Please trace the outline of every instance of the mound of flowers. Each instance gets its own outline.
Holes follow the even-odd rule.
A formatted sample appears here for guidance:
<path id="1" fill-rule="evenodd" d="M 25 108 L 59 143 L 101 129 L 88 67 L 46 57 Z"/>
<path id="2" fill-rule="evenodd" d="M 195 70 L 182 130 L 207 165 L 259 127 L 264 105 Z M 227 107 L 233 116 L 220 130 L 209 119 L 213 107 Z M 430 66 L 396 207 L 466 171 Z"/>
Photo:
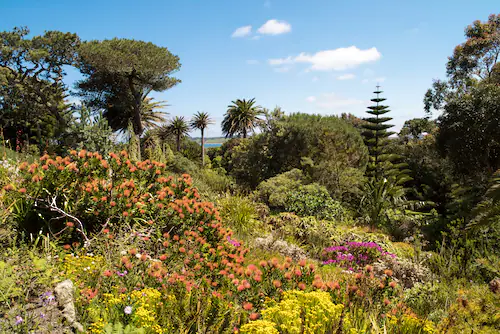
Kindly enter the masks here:
<path id="1" fill-rule="evenodd" d="M 323 264 L 328 265 L 333 264 L 347 269 L 351 271 L 358 270 L 368 265 L 372 264 L 382 257 L 388 257 L 395 258 L 395 255 L 383 250 L 381 246 L 374 242 L 354 242 L 348 242 L 342 245 L 328 247 L 323 250 Z"/>
<path id="2" fill-rule="evenodd" d="M 107 327 L 125 325 L 145 329 L 147 333 L 164 333 L 233 332 L 249 321 L 259 319 L 263 309 L 280 300 L 286 291 L 323 291 L 329 295 L 333 303 L 346 305 L 345 309 L 376 306 L 382 312 L 400 312 L 396 301 L 400 292 L 389 271 L 383 278 L 375 277 L 369 265 L 356 275 L 350 275 L 340 280 L 324 280 L 313 263 L 302 260 L 295 262 L 290 258 L 251 260 L 245 255 L 250 251 L 222 223 L 219 213 L 212 203 L 202 201 L 189 175 L 170 176 L 163 163 L 152 161 L 131 161 L 126 152 L 112 153 L 107 160 L 99 154 L 81 150 L 63 158 L 44 156 L 36 163 L 19 165 L 21 181 L 5 186 L 3 190 L 16 212 L 12 217 L 17 228 L 28 233 L 48 233 L 63 245 L 67 253 L 60 258 L 60 273 L 56 280 L 70 279 L 76 287 L 76 305 L 81 321 L 89 332 L 100 333 Z"/>

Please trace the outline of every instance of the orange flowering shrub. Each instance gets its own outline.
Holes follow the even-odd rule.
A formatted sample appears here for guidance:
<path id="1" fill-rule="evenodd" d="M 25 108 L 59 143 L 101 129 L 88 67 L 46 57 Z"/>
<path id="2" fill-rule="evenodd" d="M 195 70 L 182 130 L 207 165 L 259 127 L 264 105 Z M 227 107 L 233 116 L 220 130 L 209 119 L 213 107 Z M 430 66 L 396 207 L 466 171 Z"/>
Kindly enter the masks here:
<path id="1" fill-rule="evenodd" d="M 166 164 L 153 161 L 132 162 L 128 159 L 128 155 L 124 150 L 119 154 L 110 153 L 110 158 L 106 159 L 99 154 L 83 151 L 72 151 L 69 156 L 52 158 L 47 155 L 41 157 L 39 162 L 31 164 L 23 163 L 19 166 L 22 181 L 18 186 L 8 185 L 4 190 L 18 193 L 14 200 L 23 201 L 28 210 L 17 218 L 20 226 L 29 232 L 35 233 L 42 229 L 50 231 L 56 236 L 72 240 L 81 239 L 83 234 L 97 232 L 103 229 L 115 230 L 124 226 L 143 225 L 154 225 L 157 231 L 168 231 L 179 234 L 195 222 L 199 222 L 207 214 L 213 214 L 212 220 L 218 217 L 212 204 L 198 201 L 199 195 L 196 189 L 191 187 L 191 179 L 187 174 L 175 180 L 172 176 L 166 176 Z M 200 232 L 210 243 L 211 234 Z"/>

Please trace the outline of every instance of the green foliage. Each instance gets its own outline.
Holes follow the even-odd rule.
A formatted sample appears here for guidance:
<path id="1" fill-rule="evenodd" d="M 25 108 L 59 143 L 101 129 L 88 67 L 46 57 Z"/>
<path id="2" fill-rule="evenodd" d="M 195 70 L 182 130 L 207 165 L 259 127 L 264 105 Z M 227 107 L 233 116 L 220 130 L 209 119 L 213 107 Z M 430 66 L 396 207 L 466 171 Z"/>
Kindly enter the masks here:
<path id="1" fill-rule="evenodd" d="M 481 286 L 473 286 L 459 291 L 457 299 L 449 309 L 447 318 L 441 323 L 438 329 L 444 332 L 453 333 L 463 333 L 467 332 L 480 333 L 498 333 L 500 330 L 500 315 L 498 311 L 500 308 L 500 295 L 489 291 L 487 286 L 483 285 Z"/>
<path id="2" fill-rule="evenodd" d="M 256 204 L 246 197 L 236 196 L 227 196 L 217 201 L 220 208 L 221 215 L 232 229 L 236 232 L 238 236 L 243 236 L 248 235 L 254 231 L 258 223 L 257 218 Z"/>
<path id="3" fill-rule="evenodd" d="M 261 121 L 258 116 L 262 114 L 262 111 L 260 106 L 255 105 L 255 99 L 246 100 L 244 99 L 237 99 L 236 101 L 232 101 L 232 105 L 228 106 L 227 111 L 221 124 L 223 133 L 228 137 L 232 137 L 236 135 L 246 138 L 248 133 L 251 133 Z"/>
<path id="4" fill-rule="evenodd" d="M 473 89 L 467 94 L 448 102 L 445 107 L 443 113 L 438 120 L 440 129 L 437 138 L 438 145 L 442 153 L 449 158 L 458 172 L 463 175 L 477 178 L 485 174 L 489 177 L 493 172 L 500 168 L 500 135 L 497 129 L 500 116 L 500 87 L 496 85 L 482 85 Z"/>
<path id="5" fill-rule="evenodd" d="M 118 322 L 113 324 L 109 323 L 103 328 L 104 333 L 107 334 L 144 334 L 146 333 L 145 329 L 141 328 L 137 328 L 130 324 L 124 326 L 122 323 Z"/>
<path id="6" fill-rule="evenodd" d="M 454 51 L 447 64 L 447 73 L 453 86 L 458 87 L 468 86 L 475 80 L 486 80 L 492 83 L 500 83 L 500 69 L 498 61 L 500 42 L 498 35 L 500 34 L 500 15 L 491 14 L 486 22 L 482 22 L 478 20 L 474 21 L 473 24 L 466 27 L 465 32 L 466 42 L 455 47 Z"/>
<path id="7" fill-rule="evenodd" d="M 267 204 L 269 207 L 284 210 L 286 206 L 290 192 L 296 191 L 303 183 L 305 178 L 301 170 L 297 169 L 293 169 L 291 170 L 268 179 L 259 184 L 256 190 L 257 195 L 259 200 Z"/>
<path id="8" fill-rule="evenodd" d="M 223 144 L 218 153 L 222 158 L 222 167 L 226 169 L 230 175 L 234 176 L 238 183 L 254 188 L 266 179 L 295 168 L 304 170 L 313 180 L 325 186 L 333 197 L 339 201 L 357 192 L 351 183 L 358 184 L 366 163 L 367 151 L 357 130 L 346 122 L 337 117 L 303 114 L 298 113 L 287 116 L 272 117 L 267 124 L 263 125 L 263 133 L 253 136 L 248 140 L 234 140 Z"/>
<path id="9" fill-rule="evenodd" d="M 163 128 L 159 131 L 167 133 L 162 136 L 167 136 L 170 134 L 175 137 L 176 143 L 177 152 L 181 152 L 181 141 L 188 133 L 190 128 L 184 117 L 185 116 L 175 116 L 166 127 Z"/>
<path id="10" fill-rule="evenodd" d="M 449 308 L 456 298 L 457 292 L 457 282 L 454 284 L 433 282 L 424 284 L 420 283 L 416 283 L 412 288 L 405 291 L 403 302 L 408 306 L 419 316 L 423 318 L 426 318 L 438 324 L 447 314 Z"/>
<path id="11" fill-rule="evenodd" d="M 131 120 L 135 134 L 141 136 L 144 130 L 144 122 L 143 115 L 151 110 L 143 107 L 143 103 L 149 103 L 146 99 L 151 91 L 163 92 L 181 81 L 170 76 L 180 68 L 179 58 L 171 53 L 167 48 L 158 46 L 150 42 L 115 38 L 110 40 L 84 42 L 78 49 L 79 57 L 78 67 L 85 78 L 78 83 L 79 92 L 89 103 L 91 107 L 107 109 L 110 114 L 104 113 L 112 119 L 121 118 L 127 123 Z M 110 110 L 110 108 L 117 108 L 117 110 Z"/>
<path id="12" fill-rule="evenodd" d="M 0 126 L 3 131 L 3 136 L 16 146 L 16 151 L 29 144 L 36 144 L 41 152 L 45 150 L 63 131 L 70 116 L 68 106 L 64 100 L 67 95 L 63 79 L 65 67 L 74 64 L 77 50 L 80 43 L 79 37 L 75 34 L 52 31 L 47 31 L 42 35 L 34 36 L 30 39 L 25 37 L 30 33 L 26 27 L 19 27 L 9 31 L 0 32 Z"/>
<path id="13" fill-rule="evenodd" d="M 346 215 L 345 210 L 339 202 L 332 199 L 325 187 L 323 187 L 315 183 L 305 185 L 300 187 L 295 191 L 288 193 L 289 198 L 286 200 L 285 211 L 294 212 L 301 216 L 314 216 L 320 219 L 335 220 L 342 220 Z"/>
<path id="14" fill-rule="evenodd" d="M 427 118 L 416 118 L 409 120 L 405 121 L 404 125 L 399 133 L 399 137 L 404 137 L 408 138 L 410 135 L 412 139 L 420 139 L 420 136 L 425 132 L 430 133 L 434 131 L 437 127 L 435 122 L 430 120 Z"/>
<path id="15" fill-rule="evenodd" d="M 376 180 L 387 179 L 392 183 L 402 184 L 408 180 L 408 178 L 404 171 L 399 171 L 406 165 L 395 165 L 396 161 L 401 158 L 390 149 L 389 138 L 395 132 L 387 131 L 394 125 L 384 124 L 393 118 L 385 116 L 389 111 L 387 106 L 379 104 L 387 99 L 378 96 L 383 92 L 378 90 L 374 92 L 377 97 L 370 100 L 377 104 L 369 107 L 367 113 L 373 116 L 364 119 L 365 123 L 361 126 L 366 130 L 363 133 L 364 141 L 368 148 L 370 157 L 366 172 L 367 176 Z"/>
<path id="16" fill-rule="evenodd" d="M 280 174 L 261 183 L 257 188 L 256 196 L 271 208 L 284 211 L 293 212 L 300 216 L 314 216 L 320 219 L 338 220 L 342 220 L 347 214 L 340 203 L 331 198 L 326 188 L 316 183 L 312 183 L 306 184 L 306 178 L 298 168 L 293 170 Z"/>
<path id="17" fill-rule="evenodd" d="M 130 131 L 129 124 L 134 122 L 134 118 L 133 109 L 130 108 L 130 105 L 126 105 L 126 103 L 131 104 L 131 100 L 127 102 L 122 100 L 108 106 L 104 111 L 104 116 L 108 121 L 111 127 L 114 131 L 127 132 L 130 136 Z M 163 101 L 153 101 L 153 98 L 145 96 L 140 107 L 140 116 L 145 130 L 157 128 L 159 123 L 166 122 L 167 113 L 161 110 L 168 105 Z"/>
<path id="18" fill-rule="evenodd" d="M 79 150 L 84 149 L 101 153 L 101 154 L 106 155 L 113 150 L 113 133 L 102 113 L 98 113 L 92 117 L 90 110 L 85 105 L 81 105 L 75 109 L 79 117 L 75 117 L 69 125 L 65 132 L 62 143 L 66 150 L 76 149 Z"/>

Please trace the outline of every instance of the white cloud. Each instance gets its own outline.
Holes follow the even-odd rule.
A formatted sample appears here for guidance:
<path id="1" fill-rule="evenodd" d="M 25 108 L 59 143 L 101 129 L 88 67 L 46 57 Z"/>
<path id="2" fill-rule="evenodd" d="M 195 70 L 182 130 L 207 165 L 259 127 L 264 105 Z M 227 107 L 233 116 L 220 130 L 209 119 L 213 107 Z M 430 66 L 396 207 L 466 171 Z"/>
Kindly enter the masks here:
<path id="1" fill-rule="evenodd" d="M 257 30 L 258 33 L 268 35 L 277 35 L 287 33 L 291 31 L 291 25 L 285 21 L 279 21 L 275 19 L 270 19 L 272 20 L 269 20 Z"/>
<path id="2" fill-rule="evenodd" d="M 319 81 L 319 77 L 315 76 L 312 78 L 312 82 L 316 82 Z"/>
<path id="3" fill-rule="evenodd" d="M 252 26 L 250 25 L 246 25 L 248 26 L 243 26 L 238 28 L 233 32 L 232 37 L 235 38 L 244 37 L 250 35 L 251 33 Z"/>
<path id="4" fill-rule="evenodd" d="M 261 36 L 257 35 L 254 36 L 250 39 L 254 40 L 258 40 L 262 37 Z"/>
<path id="5" fill-rule="evenodd" d="M 316 96 L 311 96 L 305 99 L 310 103 L 314 103 L 317 108 L 322 109 L 335 111 L 339 112 L 343 112 L 352 111 L 357 109 L 361 109 L 369 105 L 369 101 L 365 101 L 352 98 L 346 98 L 339 95 L 335 93 L 325 93 L 315 97 Z"/>
<path id="6" fill-rule="evenodd" d="M 355 75 L 351 73 L 346 74 L 342 75 L 341 75 L 336 78 L 339 80 L 350 80 L 355 78 Z"/>
<path id="7" fill-rule="evenodd" d="M 245 62 L 249 65 L 256 65 L 261 63 L 257 60 L 251 59 L 249 60 L 248 60 Z"/>
<path id="8" fill-rule="evenodd" d="M 285 63 L 308 63 L 312 66 L 309 69 L 319 71 L 343 70 L 356 67 L 362 64 L 376 61 L 381 58 L 381 53 L 374 47 L 365 50 L 361 50 L 355 46 L 349 46 L 351 47 L 320 51 L 314 54 L 301 53 L 297 56 L 277 59 L 270 59 L 269 62 L 272 65 L 279 65 Z"/>

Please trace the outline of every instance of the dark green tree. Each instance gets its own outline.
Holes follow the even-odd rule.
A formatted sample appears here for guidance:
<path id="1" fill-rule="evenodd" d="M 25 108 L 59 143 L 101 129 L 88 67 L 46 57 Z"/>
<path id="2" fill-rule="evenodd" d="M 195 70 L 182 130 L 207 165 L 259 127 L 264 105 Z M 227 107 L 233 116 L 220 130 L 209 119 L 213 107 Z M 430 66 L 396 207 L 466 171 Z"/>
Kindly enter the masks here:
<path id="1" fill-rule="evenodd" d="M 226 137 L 231 137 L 235 135 L 242 136 L 244 139 L 251 132 L 261 123 L 261 119 L 258 118 L 262 113 L 262 108 L 254 103 L 256 103 L 254 98 L 249 100 L 241 99 L 232 102 L 232 105 L 229 105 L 226 113 L 222 122 L 222 131 Z"/>
<path id="2" fill-rule="evenodd" d="M 90 106 L 105 109 L 118 108 L 108 115 L 111 120 L 120 115 L 125 120 L 124 125 L 132 118 L 133 130 L 137 136 L 141 136 L 145 128 L 144 119 L 144 105 L 149 94 L 154 91 L 161 92 L 174 86 L 181 81 L 170 76 L 180 68 L 179 57 L 172 54 L 167 48 L 158 46 L 149 42 L 115 38 L 110 40 L 84 42 L 79 49 L 79 68 L 85 78 L 77 84 L 81 95 L 89 102 Z"/>
<path id="3" fill-rule="evenodd" d="M 364 195 L 361 201 L 361 212 L 366 215 L 372 227 L 386 225 L 388 220 L 388 211 L 404 207 L 405 200 L 404 197 L 405 192 L 402 184 L 410 179 L 407 173 L 406 164 L 400 163 L 401 157 L 394 153 L 390 144 L 390 136 L 395 133 L 387 130 L 394 126 L 386 123 L 393 119 L 385 115 L 390 111 L 388 106 L 380 104 L 387 99 L 380 97 L 381 92 L 377 85 L 376 97 L 370 100 L 376 104 L 368 107 L 367 113 L 372 116 L 364 119 L 365 123 L 361 125 L 365 130 L 362 134 L 366 145 L 369 151 L 369 162 L 367 166 L 366 173 L 367 179 L 363 187 Z"/>
<path id="4" fill-rule="evenodd" d="M 466 41 L 456 46 L 452 56 L 448 58 L 447 69 L 447 73 L 448 81 L 436 80 L 424 96 L 424 102 L 425 110 L 430 113 L 432 109 L 438 110 L 442 110 L 446 103 L 467 93 L 479 83 L 485 83 L 499 85 L 500 81 L 500 15 L 491 14 L 486 22 L 482 22 L 477 20 L 470 25 L 466 27 L 465 32 Z"/>
<path id="5" fill-rule="evenodd" d="M 439 131 L 437 138 L 438 146 L 443 154 L 453 162 L 456 171 L 462 175 L 475 178 L 481 176 L 485 182 L 500 166 L 500 133 L 499 129 L 500 119 L 500 86 L 489 84 L 481 84 L 466 94 L 447 103 L 442 114 L 438 119 Z"/>
<path id="6" fill-rule="evenodd" d="M 108 121 L 113 131 L 127 132 L 130 124 L 134 122 L 133 109 L 125 107 L 123 101 L 116 101 L 117 104 L 110 104 L 114 101 L 109 101 L 110 103 L 104 111 L 103 115 Z M 146 97 L 142 103 L 140 113 L 143 126 L 145 130 L 157 128 L 161 123 L 165 123 L 168 113 L 164 112 L 162 109 L 168 105 L 163 101 L 156 101 L 151 97 Z"/>
<path id="7" fill-rule="evenodd" d="M 77 49 L 81 39 L 75 34 L 53 31 L 48 31 L 41 35 L 28 39 L 29 29 L 22 27 L 8 31 L 0 32 L 0 125 L 6 138 L 15 142 L 21 133 L 21 141 L 28 143 L 37 143 L 41 149 L 45 149 L 47 143 L 53 141 L 61 132 L 69 119 L 69 107 L 65 100 L 67 93 L 66 87 L 63 82 L 65 66 L 74 65 Z"/>
<path id="8" fill-rule="evenodd" d="M 399 134 L 400 137 L 405 137 L 407 138 L 411 136 L 412 139 L 419 139 L 421 135 L 425 132 L 430 133 L 436 130 L 437 128 L 435 121 L 433 121 L 427 118 L 415 118 L 410 120 L 406 120 Z"/>
<path id="9" fill-rule="evenodd" d="M 213 124 L 214 122 L 210 117 L 209 113 L 204 112 L 200 112 L 198 111 L 193 117 L 190 124 L 193 129 L 197 129 L 201 131 L 201 140 L 202 160 L 202 164 L 204 167 L 205 163 L 205 153 L 204 144 L 205 146 L 204 137 L 204 132 L 208 125 Z"/>
<path id="10" fill-rule="evenodd" d="M 393 119 L 385 115 L 390 112 L 389 107 L 380 103 L 387 99 L 380 97 L 381 92 L 378 85 L 375 93 L 376 97 L 370 100 L 376 104 L 368 107 L 367 113 L 372 117 L 365 118 L 362 127 L 366 130 L 362 132 L 365 144 L 368 148 L 369 152 L 369 160 L 366 171 L 367 176 L 376 180 L 389 179 L 394 182 L 400 183 L 406 180 L 404 173 L 401 173 L 400 168 L 404 166 L 395 163 L 401 158 L 392 152 L 389 145 L 390 138 L 395 132 L 387 130 L 394 126 L 386 123 Z"/>

